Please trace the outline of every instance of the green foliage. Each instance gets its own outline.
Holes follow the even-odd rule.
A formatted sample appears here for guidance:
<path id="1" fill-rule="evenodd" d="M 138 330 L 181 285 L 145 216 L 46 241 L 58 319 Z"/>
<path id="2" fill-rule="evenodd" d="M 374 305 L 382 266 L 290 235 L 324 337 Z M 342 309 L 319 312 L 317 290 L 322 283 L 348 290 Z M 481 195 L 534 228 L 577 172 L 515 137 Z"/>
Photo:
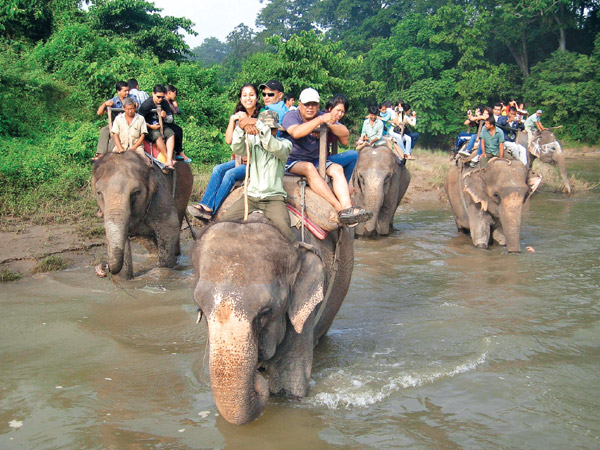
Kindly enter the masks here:
<path id="1" fill-rule="evenodd" d="M 0 271 L 0 282 L 16 281 L 23 277 L 21 273 L 12 271 L 11 269 L 7 267 L 3 267 Z"/>
<path id="2" fill-rule="evenodd" d="M 33 270 L 34 273 L 45 273 L 47 272 L 63 270 L 69 267 L 69 263 L 62 258 L 61 256 L 57 255 L 53 255 L 45 257 L 41 260 Z"/>
<path id="3" fill-rule="evenodd" d="M 230 46 L 226 43 L 219 41 L 216 37 L 211 37 L 205 39 L 201 45 L 191 50 L 190 55 L 190 60 L 196 61 L 206 67 L 209 67 L 213 65 L 223 63 L 231 51 Z"/>
<path id="4" fill-rule="evenodd" d="M 357 73 L 362 62 L 362 58 L 353 58 L 347 55 L 340 45 L 326 42 L 324 38 L 311 31 L 292 36 L 287 42 L 275 36 L 267 39 L 267 43 L 275 47 L 275 53 L 259 53 L 251 56 L 244 63 L 241 71 L 231 86 L 230 92 L 232 97 L 236 95 L 239 87 L 249 82 L 256 86 L 272 78 L 280 80 L 284 86 L 286 91 L 297 96 L 304 88 L 313 87 L 319 92 L 323 103 L 333 94 L 342 93 L 349 97 L 351 108 L 351 118 L 355 115 L 364 116 L 363 101 L 372 95 L 363 79 L 351 76 Z"/>
<path id="5" fill-rule="evenodd" d="M 563 129 L 555 131 L 557 135 L 588 142 L 597 142 L 600 138 L 600 99 L 598 95 L 600 91 L 600 60 L 597 47 L 594 54 L 590 56 L 564 51 L 557 51 L 549 59 L 534 66 L 525 86 L 526 100 L 535 106 L 531 109 L 541 108 L 544 112 L 543 121 L 545 127 L 562 124 Z M 600 38 L 595 45 L 600 44 Z"/>
<path id="6" fill-rule="evenodd" d="M 142 0 L 93 0 L 93 4 L 89 9 L 89 19 L 94 30 L 99 31 L 108 37 L 121 36 L 134 45 L 138 51 L 149 51 L 162 60 L 182 60 L 189 48 L 179 30 L 194 35 L 198 34 L 192 30 L 193 24 L 189 19 L 167 16 L 163 17 L 158 13 L 162 10 L 155 7 L 153 3 Z"/>

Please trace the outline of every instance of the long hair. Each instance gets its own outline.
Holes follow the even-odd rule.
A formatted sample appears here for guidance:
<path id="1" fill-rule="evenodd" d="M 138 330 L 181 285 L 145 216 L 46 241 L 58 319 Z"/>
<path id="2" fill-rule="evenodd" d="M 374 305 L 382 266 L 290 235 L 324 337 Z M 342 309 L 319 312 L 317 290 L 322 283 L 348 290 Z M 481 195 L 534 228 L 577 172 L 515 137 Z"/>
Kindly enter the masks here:
<path id="1" fill-rule="evenodd" d="M 262 107 L 258 100 L 259 98 L 259 94 L 257 88 L 253 84 L 249 83 L 241 87 L 237 95 L 238 101 L 236 105 L 234 111 L 234 115 L 238 112 L 242 111 L 247 113 L 246 108 L 242 104 L 240 99 L 242 94 L 243 89 L 247 87 L 251 87 L 254 91 L 256 95 L 257 99 L 255 110 L 252 116 L 254 118 L 258 117 L 258 115 Z"/>

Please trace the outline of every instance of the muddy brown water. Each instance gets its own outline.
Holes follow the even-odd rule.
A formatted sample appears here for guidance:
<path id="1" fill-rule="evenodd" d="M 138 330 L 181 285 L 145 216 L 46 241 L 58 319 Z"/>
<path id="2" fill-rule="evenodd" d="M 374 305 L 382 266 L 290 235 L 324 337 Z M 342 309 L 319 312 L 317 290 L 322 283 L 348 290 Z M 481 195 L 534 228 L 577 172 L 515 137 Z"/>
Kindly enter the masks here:
<path id="1" fill-rule="evenodd" d="M 485 251 L 474 249 L 466 237 L 457 234 L 448 206 L 435 203 L 417 203 L 399 207 L 394 233 L 386 239 L 356 242 L 356 261 L 351 290 L 329 334 L 316 351 L 310 393 L 303 401 L 272 399 L 264 415 L 250 425 L 238 427 L 226 423 L 216 411 L 209 388 L 205 322 L 197 326 L 191 291 L 192 272 L 187 257 L 180 258 L 181 270 L 153 269 L 119 288 L 104 279 L 96 278 L 89 267 L 80 267 L 0 285 L 0 448 L 38 449 L 75 448 L 97 449 L 146 448 L 259 448 L 263 449 L 388 448 L 600 448 L 600 276 L 599 271 L 600 191 L 596 190 L 566 198 L 555 194 L 535 194 L 524 214 L 521 244 L 534 247 L 537 252 L 508 255 L 498 247 Z M 571 170 L 593 181 L 599 179 L 600 160 L 571 163 Z M 152 260 L 141 251 L 136 254 L 136 267 L 152 267 Z"/>

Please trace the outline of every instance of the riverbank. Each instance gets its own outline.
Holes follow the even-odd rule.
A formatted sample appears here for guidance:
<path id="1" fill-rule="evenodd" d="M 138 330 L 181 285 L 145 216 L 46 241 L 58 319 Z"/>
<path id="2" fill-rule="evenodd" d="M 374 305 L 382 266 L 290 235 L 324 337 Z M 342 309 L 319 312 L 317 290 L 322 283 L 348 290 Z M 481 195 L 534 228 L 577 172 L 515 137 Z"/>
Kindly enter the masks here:
<path id="1" fill-rule="evenodd" d="M 69 217 L 35 217 L 28 219 L 13 217 L 1 217 L 0 222 L 0 280 L 10 280 L 12 276 L 27 276 L 56 267 L 64 268 L 74 264 L 88 264 L 92 267 L 100 262 L 105 254 L 103 221 L 94 216 L 95 206 L 91 189 L 82 194 L 89 198 L 84 203 L 89 210 L 83 211 L 81 215 Z M 419 150 L 415 152 L 416 160 L 407 162 L 411 176 L 411 183 L 401 205 L 412 204 L 423 202 L 440 204 L 440 208 L 449 208 L 443 186 L 445 175 L 451 163 L 449 153 Z M 555 168 L 542 164 L 535 163 L 534 169 L 543 175 L 544 181 L 540 187 L 541 191 L 559 193 L 561 185 L 560 176 Z M 201 196 L 210 175 L 210 167 L 195 168 L 195 181 L 191 201 L 195 201 Z M 600 157 L 600 149 L 584 148 L 566 150 L 567 160 L 578 160 Z M 593 188 L 593 185 L 579 178 L 576 173 L 569 173 L 575 192 Z M 183 241 L 191 239 L 189 231 L 183 230 L 182 237 Z"/>

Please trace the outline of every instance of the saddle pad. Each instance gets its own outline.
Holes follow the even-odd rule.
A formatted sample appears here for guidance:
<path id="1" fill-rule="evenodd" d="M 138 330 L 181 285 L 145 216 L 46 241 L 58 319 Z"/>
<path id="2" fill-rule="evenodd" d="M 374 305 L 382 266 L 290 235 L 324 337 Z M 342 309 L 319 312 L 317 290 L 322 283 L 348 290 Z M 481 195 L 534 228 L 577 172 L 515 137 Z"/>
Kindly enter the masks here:
<path id="1" fill-rule="evenodd" d="M 305 215 L 304 218 L 304 224 L 307 229 L 317 238 L 321 240 L 325 239 L 328 233 L 314 223 Z M 287 204 L 288 210 L 300 221 L 302 221 L 302 216 L 301 212 L 297 210 L 293 205 Z"/>

